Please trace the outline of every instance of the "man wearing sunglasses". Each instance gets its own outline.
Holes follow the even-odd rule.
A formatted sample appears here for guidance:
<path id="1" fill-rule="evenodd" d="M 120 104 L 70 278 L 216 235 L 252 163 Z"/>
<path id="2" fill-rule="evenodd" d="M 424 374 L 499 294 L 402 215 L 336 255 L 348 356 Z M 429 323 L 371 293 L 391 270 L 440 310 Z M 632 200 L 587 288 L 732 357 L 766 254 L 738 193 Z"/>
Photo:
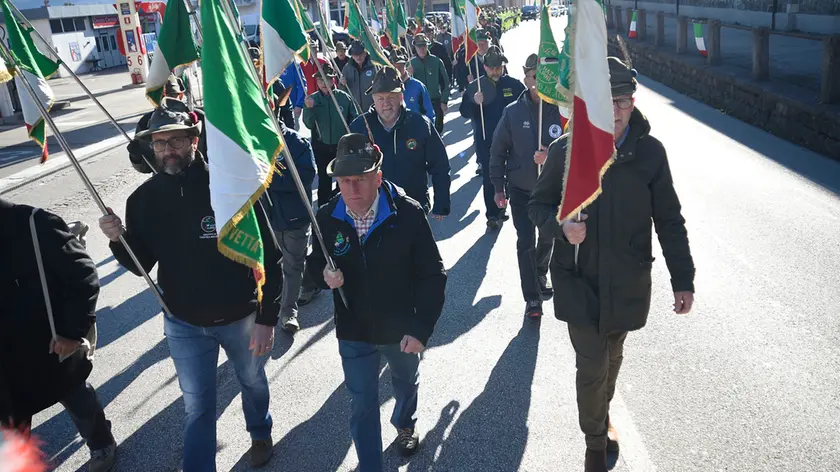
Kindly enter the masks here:
<path id="1" fill-rule="evenodd" d="M 125 226 L 114 213 L 100 218 L 100 228 L 110 241 L 110 249 L 120 264 L 137 275 L 142 275 L 120 240 L 122 235 L 147 273 L 157 264 L 160 289 L 170 313 L 164 314 L 164 331 L 183 395 L 186 413 L 183 468 L 184 472 L 216 471 L 216 378 L 219 347 L 224 350 L 240 384 L 246 427 L 252 439 L 249 461 L 253 468 L 267 463 L 272 454 L 272 419 L 268 412 L 269 389 L 264 367 L 265 357 L 271 350 L 280 307 L 277 302 L 282 281 L 279 251 L 272 242 L 264 241 L 266 278 L 262 303 L 257 303 L 256 284 L 252 271 L 222 255 L 217 247 L 217 228 L 210 200 L 208 167 L 197 150 L 200 125 L 182 102 L 166 97 L 150 119 L 150 127 L 139 137 L 150 141 L 159 173 L 138 187 L 127 199 Z M 256 208 L 262 235 L 272 234 L 264 212 Z"/>
<path id="2" fill-rule="evenodd" d="M 608 59 L 614 108 L 615 161 L 603 176 L 601 195 L 581 213 L 580 218 L 558 223 L 557 214 L 563 191 L 567 140 L 563 136 L 550 145 L 546 162 L 529 202 L 529 215 L 540 231 L 555 238 L 554 252 L 550 266 L 555 295 L 555 316 L 568 324 L 569 337 L 576 353 L 576 381 L 579 422 L 586 439 L 585 472 L 607 472 L 606 452 L 618 454 L 618 434 L 610 422 L 609 409 L 623 357 L 623 348 L 628 332 L 644 327 L 650 310 L 652 281 L 652 225 L 655 227 L 671 279 L 675 314 L 689 314 L 693 304 L 695 271 L 680 203 L 675 190 L 664 146 L 650 134 L 652 125 L 635 106 L 636 73 L 615 56 Z M 580 246 L 576 260 L 576 245 Z"/>

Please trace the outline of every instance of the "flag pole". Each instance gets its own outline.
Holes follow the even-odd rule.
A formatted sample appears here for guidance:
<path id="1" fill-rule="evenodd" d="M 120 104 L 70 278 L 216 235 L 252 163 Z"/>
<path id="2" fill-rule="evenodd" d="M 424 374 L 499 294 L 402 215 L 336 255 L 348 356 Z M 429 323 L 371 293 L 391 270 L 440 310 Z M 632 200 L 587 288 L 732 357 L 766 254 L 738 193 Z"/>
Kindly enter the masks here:
<path id="1" fill-rule="evenodd" d="M 537 145 L 538 151 L 542 149 L 542 132 L 543 110 L 543 102 L 542 97 L 539 97 L 538 116 L 538 136 Z M 543 164 L 538 165 L 538 175 L 542 174 Z"/>
<path id="2" fill-rule="evenodd" d="M 6 3 L 12 8 L 14 15 L 23 20 L 26 25 L 30 28 L 54 56 L 59 64 L 68 72 L 82 89 L 87 96 L 91 99 L 106 116 L 111 123 L 112 123 L 129 143 L 132 139 L 109 112 L 105 108 L 102 104 L 84 84 L 71 68 L 63 61 L 56 50 L 45 39 L 31 23 L 11 1 Z M 141 156 L 154 173 L 156 173 L 155 167 L 150 163 L 146 157 L 141 155 Z"/>
<path id="3" fill-rule="evenodd" d="M 470 35 L 469 16 L 466 10 L 466 6 L 463 10 L 466 28 L 464 41 L 465 53 L 465 61 L 469 51 L 468 44 L 469 46 Z M 485 142 L 486 140 L 486 134 L 483 107 L 483 102 L 479 105 L 480 109 L 480 115 L 482 131 L 482 137 Z M 475 78 L 478 90 L 481 94 L 481 88 L 480 75 L 478 62 L 476 59 L 475 66 L 476 73 Z M 467 65 L 469 71 L 469 63 L 473 59 L 469 59 Z"/>
<path id="4" fill-rule="evenodd" d="M 351 133 L 349 126 L 334 94 L 332 87 L 328 87 L 328 91 L 336 110 L 337 111 L 348 134 Z M 319 61 L 316 53 L 315 58 L 315 63 L 319 73 L 323 79 L 327 77 L 324 74 L 322 66 Z M 318 28 L 314 28 L 317 35 L 323 44 L 326 44 Z M 348 94 L 351 98 L 361 115 L 360 106 L 356 102 L 352 94 Z M 333 68 L 337 68 L 337 66 L 333 66 Z"/>
<path id="5" fill-rule="evenodd" d="M 4 41 L 0 41 L 0 48 L 9 60 L 8 66 L 21 78 L 20 82 L 24 87 L 38 108 L 42 116 L 47 124 L 79 175 L 85 186 L 104 215 L 112 214 L 107 207 L 79 163 L 72 150 L 33 88 L 29 82 L 23 75 Z M 171 314 L 156 285 L 129 246 L 123 235 L 120 233 L 119 240 L 144 278 L 166 314 Z"/>
<path id="6" fill-rule="evenodd" d="M 264 99 L 263 104 L 265 110 L 271 118 L 271 121 L 282 144 L 282 151 L 284 155 L 285 163 L 290 172 L 301 199 L 304 204 L 313 227 L 313 231 L 318 241 L 327 263 L 330 270 L 334 272 L 338 270 L 334 261 L 330 256 L 324 241 L 322 232 L 318 223 L 311 204 L 308 204 L 310 196 L 303 184 L 298 171 L 296 165 L 281 131 L 281 128 L 276 117 L 269 107 L 266 99 L 266 93 L 261 84 L 259 77 L 244 43 L 240 42 L 241 53 L 251 66 L 249 69 L 252 74 L 252 78 L 258 86 L 262 93 Z M 345 294 L 343 288 L 337 288 L 339 294 L 346 308 L 350 311 L 350 306 Z M 223 9 L 228 9 L 227 14 L 230 15 L 229 6 L 226 2 L 220 2 Z"/>

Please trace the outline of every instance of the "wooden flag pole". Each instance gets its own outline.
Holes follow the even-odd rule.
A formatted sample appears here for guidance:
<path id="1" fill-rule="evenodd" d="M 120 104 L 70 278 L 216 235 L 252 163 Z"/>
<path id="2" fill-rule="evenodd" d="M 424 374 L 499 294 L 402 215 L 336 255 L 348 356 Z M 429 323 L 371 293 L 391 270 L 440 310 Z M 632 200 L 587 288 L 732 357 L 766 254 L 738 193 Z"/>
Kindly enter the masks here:
<path id="1" fill-rule="evenodd" d="M 537 151 L 540 151 L 542 148 L 542 132 L 543 110 L 543 101 L 541 97 L 539 97 L 538 114 L 538 130 Z M 543 166 L 541 163 L 538 167 L 538 177 L 542 172 Z"/>
<path id="2" fill-rule="evenodd" d="M 469 18 L 465 7 L 462 11 L 464 15 L 464 19 L 466 27 L 464 40 L 465 54 L 465 59 L 466 61 L 469 51 L 470 29 L 469 22 Z M 486 133 L 483 108 L 483 99 L 481 104 L 479 104 L 480 110 L 480 116 L 483 140 L 486 141 Z M 475 78 L 477 84 L 478 92 L 482 93 L 481 88 L 480 75 L 478 62 L 476 59 L 475 66 L 476 73 Z M 472 59 L 467 60 L 468 71 L 469 69 L 469 63 Z"/>
<path id="3" fill-rule="evenodd" d="M 32 85 L 24 77 L 5 42 L 0 41 L 0 48 L 9 60 L 8 67 L 14 71 L 21 78 L 20 82 L 24 87 L 38 108 L 42 116 L 79 175 L 83 183 L 100 209 L 103 215 L 110 215 L 111 213 L 82 168 L 70 146 L 36 93 Z M 163 311 L 167 314 L 172 315 L 163 299 L 157 286 L 139 261 L 122 234 L 120 234 L 119 240 L 146 281 L 159 303 Z"/>

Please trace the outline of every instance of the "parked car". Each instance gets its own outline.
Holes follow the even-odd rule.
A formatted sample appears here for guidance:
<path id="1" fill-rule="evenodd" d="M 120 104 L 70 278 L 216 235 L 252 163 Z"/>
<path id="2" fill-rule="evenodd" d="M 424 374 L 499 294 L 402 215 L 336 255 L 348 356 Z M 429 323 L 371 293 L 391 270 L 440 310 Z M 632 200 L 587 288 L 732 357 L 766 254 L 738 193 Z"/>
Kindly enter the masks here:
<path id="1" fill-rule="evenodd" d="M 536 20 L 538 17 L 539 11 L 537 6 L 533 5 L 526 5 L 521 8 L 521 21 L 530 20 Z"/>
<path id="2" fill-rule="evenodd" d="M 352 41 L 349 36 L 348 32 L 343 28 L 339 26 L 334 20 L 330 20 L 330 27 L 332 38 L 333 43 L 340 41 L 344 42 L 348 47 Z M 317 35 L 314 31 L 310 31 L 309 35 L 311 39 L 317 41 L 318 39 Z M 320 27 L 320 21 L 314 22 L 315 27 Z"/>
<path id="3" fill-rule="evenodd" d="M 451 19 L 451 15 L 450 12 L 446 11 L 433 11 L 435 12 L 430 12 L 425 15 L 426 18 L 430 20 L 434 20 L 440 18 L 445 19 L 448 23 Z"/>

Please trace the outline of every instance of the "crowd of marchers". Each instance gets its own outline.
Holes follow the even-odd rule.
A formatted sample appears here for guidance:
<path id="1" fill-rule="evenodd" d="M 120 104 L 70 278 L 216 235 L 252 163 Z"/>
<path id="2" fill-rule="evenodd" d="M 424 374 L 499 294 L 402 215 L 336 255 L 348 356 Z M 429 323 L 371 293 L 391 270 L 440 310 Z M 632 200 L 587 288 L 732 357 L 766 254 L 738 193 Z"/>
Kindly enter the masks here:
<path id="1" fill-rule="evenodd" d="M 449 162 L 441 135 L 446 126 L 465 126 L 457 121 L 443 122 L 452 95 L 461 94 L 459 113 L 471 123 L 488 231 L 497 231 L 511 218 L 517 234 L 516 250 L 525 318 L 541 318 L 544 302 L 553 299 L 555 316 L 566 323 L 576 356 L 577 411 L 586 446 L 583 468 L 586 472 L 606 472 L 608 454 L 618 454 L 620 442 L 609 413 L 628 333 L 644 327 L 651 304 L 652 231 L 655 227 L 670 274 L 676 314 L 687 314 L 692 308 L 694 271 L 685 225 L 663 145 L 652 136 L 650 123 L 636 106 L 636 73 L 618 58 L 608 58 L 615 119 L 616 162 L 603 177 L 603 193 L 576 218 L 559 222 L 556 215 L 562 198 L 567 144 L 566 120 L 555 106 L 542 102 L 536 90 L 537 54 L 527 57 L 523 82 L 509 75 L 497 25 L 477 31 L 477 53 L 467 65 L 450 53 L 432 22 L 400 46 L 387 44 L 391 66 L 374 66 L 362 43 L 341 44 L 303 64 L 293 64 L 272 86 L 280 130 L 306 190 L 317 184 L 317 202 L 302 198 L 289 171 L 274 177 L 257 211 L 265 255 L 266 278 L 262 303 L 258 302 L 253 272 L 220 254 L 209 189 L 208 156 L 201 109 L 191 106 L 182 80 L 172 75 L 160 106 L 143 117 L 127 153 L 135 170 L 154 174 L 127 197 L 124 216 L 112 212 L 98 222 L 118 263 L 138 276 L 157 268 L 157 280 L 165 302 L 164 331 L 185 404 L 183 471 L 216 471 L 216 382 L 218 354 L 223 348 L 242 390 L 242 408 L 251 442 L 248 459 L 252 468 L 267 465 L 273 454 L 271 394 L 264 367 L 278 326 L 294 335 L 308 303 L 322 290 L 332 291 L 336 336 L 346 387 L 352 399 L 350 429 L 361 472 L 382 472 L 383 456 L 378 387 L 381 358 L 389 364 L 396 403 L 391 417 L 397 452 L 409 457 L 423 445 L 416 426 L 421 352 L 428 346 L 444 306 L 447 275 L 433 232 L 451 211 Z M 0 423 L 26 429 L 35 414 L 60 401 L 91 451 L 90 472 L 113 470 L 118 450 L 106 413 L 88 379 L 95 340 L 96 302 L 100 287 L 95 264 L 85 251 L 86 224 L 68 224 L 51 212 L 0 199 L 0 243 L 4 264 L 0 265 L 0 297 L 3 301 L 0 337 Z M 318 235 L 314 235 L 308 207 L 315 206 Z M 301 120 L 312 134 L 307 139 L 298 132 Z"/>

